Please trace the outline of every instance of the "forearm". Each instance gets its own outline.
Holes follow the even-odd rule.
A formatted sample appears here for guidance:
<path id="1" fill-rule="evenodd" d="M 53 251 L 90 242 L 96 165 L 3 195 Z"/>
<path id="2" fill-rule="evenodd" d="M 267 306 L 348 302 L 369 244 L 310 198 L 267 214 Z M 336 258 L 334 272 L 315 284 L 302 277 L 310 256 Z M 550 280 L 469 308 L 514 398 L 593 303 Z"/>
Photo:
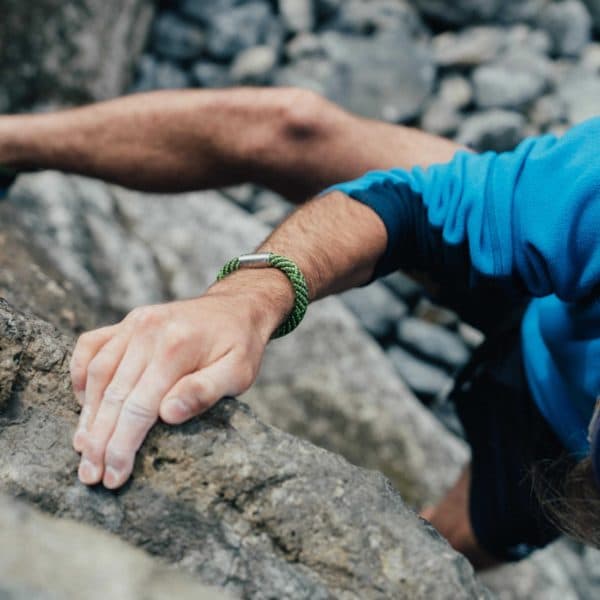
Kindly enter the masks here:
<path id="1" fill-rule="evenodd" d="M 157 191 L 182 191 L 234 184 L 249 179 L 254 156 L 258 148 L 270 146 L 274 123 L 274 97 L 259 90 L 232 89 L 228 90 L 203 90 L 167 91 L 133 95 L 84 107 L 45 114 L 8 116 L 0 117 L 0 162 L 19 168 L 54 169 L 97 177 L 137 189 Z"/>
<path id="2" fill-rule="evenodd" d="M 136 95 L 81 108 L 40 115 L 0 116 L 0 163 L 23 168 L 50 168 L 97 177 L 137 189 L 169 192 L 225 186 L 249 181 L 271 188 L 293 201 L 302 201 L 334 183 L 355 178 L 369 170 L 395 167 L 408 168 L 449 160 L 459 147 L 454 143 L 416 130 L 362 118 L 347 112 L 312 92 L 290 88 L 167 91 Z"/>

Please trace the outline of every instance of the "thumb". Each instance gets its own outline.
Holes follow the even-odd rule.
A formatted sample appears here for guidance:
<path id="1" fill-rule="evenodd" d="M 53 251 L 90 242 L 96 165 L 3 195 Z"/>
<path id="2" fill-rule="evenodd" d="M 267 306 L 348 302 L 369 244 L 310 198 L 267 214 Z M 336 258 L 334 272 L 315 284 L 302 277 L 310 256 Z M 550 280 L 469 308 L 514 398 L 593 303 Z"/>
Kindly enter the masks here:
<path id="1" fill-rule="evenodd" d="M 162 420 L 173 425 L 182 423 L 206 411 L 222 398 L 228 395 L 236 395 L 242 393 L 252 384 L 254 376 L 249 377 L 245 375 L 250 371 L 249 367 L 237 357 L 231 353 L 212 364 L 180 379 L 166 395 L 161 403 L 159 413 Z"/>

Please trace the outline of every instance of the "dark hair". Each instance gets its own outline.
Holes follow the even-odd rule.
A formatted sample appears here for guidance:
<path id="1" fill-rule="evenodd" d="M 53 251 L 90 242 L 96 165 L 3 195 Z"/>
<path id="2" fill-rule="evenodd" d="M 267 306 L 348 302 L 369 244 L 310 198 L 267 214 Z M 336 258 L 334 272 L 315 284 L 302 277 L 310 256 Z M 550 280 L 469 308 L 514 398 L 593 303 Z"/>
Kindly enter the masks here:
<path id="1" fill-rule="evenodd" d="M 600 489 L 594 479 L 591 458 L 586 458 L 578 462 L 566 455 L 557 460 L 542 461 L 535 464 L 532 469 L 533 490 L 546 516 L 560 531 L 585 544 L 600 548 Z"/>

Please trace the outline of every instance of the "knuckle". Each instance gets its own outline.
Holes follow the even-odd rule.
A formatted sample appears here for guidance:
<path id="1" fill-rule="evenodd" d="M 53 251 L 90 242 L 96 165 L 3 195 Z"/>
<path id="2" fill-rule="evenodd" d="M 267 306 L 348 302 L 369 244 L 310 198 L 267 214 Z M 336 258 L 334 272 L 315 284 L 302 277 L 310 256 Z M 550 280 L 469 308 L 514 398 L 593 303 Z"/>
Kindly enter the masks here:
<path id="1" fill-rule="evenodd" d="M 88 436 L 86 442 L 86 454 L 93 462 L 97 462 L 101 460 L 104 452 L 104 445 L 103 440 L 92 434 Z"/>
<path id="2" fill-rule="evenodd" d="M 254 380 L 255 376 L 255 372 L 253 367 L 248 363 L 243 363 L 238 369 L 238 377 L 239 385 L 241 389 L 239 393 L 247 390 L 252 384 Z"/>
<path id="3" fill-rule="evenodd" d="M 171 357 L 176 355 L 183 350 L 188 340 L 185 329 L 175 325 L 168 325 L 165 331 L 163 339 L 165 355 L 166 354 Z"/>
<path id="4" fill-rule="evenodd" d="M 129 468 L 132 461 L 132 451 L 120 446 L 111 443 L 107 447 L 105 455 L 105 463 L 116 469 L 121 471 Z"/>
<path id="5" fill-rule="evenodd" d="M 110 406 L 121 406 L 124 402 L 127 396 L 127 391 L 123 388 L 115 384 L 110 384 L 106 389 L 103 396 L 103 403 L 104 403 Z"/>
<path id="6" fill-rule="evenodd" d="M 91 378 L 96 379 L 101 379 L 108 370 L 108 365 L 105 359 L 99 356 L 99 357 L 93 359 L 88 366 L 87 375 Z"/>
<path id="7" fill-rule="evenodd" d="M 123 409 L 125 412 L 131 419 L 145 423 L 152 422 L 157 418 L 156 412 L 139 401 L 130 401 L 125 404 Z"/>
<path id="8" fill-rule="evenodd" d="M 132 321 L 136 327 L 142 328 L 142 329 L 156 325 L 160 319 L 160 312 L 157 306 L 146 306 L 133 309 L 127 318 Z"/>

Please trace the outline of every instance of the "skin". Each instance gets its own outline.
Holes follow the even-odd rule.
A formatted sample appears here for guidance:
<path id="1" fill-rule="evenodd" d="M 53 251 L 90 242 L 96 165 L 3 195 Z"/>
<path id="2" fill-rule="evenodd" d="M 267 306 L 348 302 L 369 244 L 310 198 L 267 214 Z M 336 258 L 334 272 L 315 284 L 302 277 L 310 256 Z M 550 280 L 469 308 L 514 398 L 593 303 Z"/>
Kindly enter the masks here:
<path id="1" fill-rule="evenodd" d="M 448 161 L 460 147 L 449 141 L 415 130 L 356 117 L 310 92 L 293 89 L 241 89 L 143 93 L 82 108 L 47 114 L 0 117 L 0 163 L 21 168 L 49 168 L 96 177 L 139 190 L 175 192 L 232 185 L 249 181 L 268 187 L 299 203 L 337 182 L 352 179 L 371 169 L 404 168 Z M 82 409 L 73 447 L 82 454 L 78 478 L 87 485 L 102 483 L 109 489 L 119 488 L 130 478 L 136 453 L 156 420 L 178 425 L 204 412 L 224 396 L 241 394 L 254 383 L 268 339 L 294 306 L 293 289 L 284 274 L 274 269 L 235 272 L 196 299 L 135 309 L 117 324 L 83 334 L 78 340 L 71 362 L 73 389 Z M 294 259 L 307 278 L 311 301 L 367 282 L 388 242 L 384 222 L 369 208 L 338 192 L 306 202 L 272 233 L 258 250 L 276 252 Z M 468 479 L 463 476 L 441 504 L 423 513 L 460 550 L 477 566 L 488 565 L 468 523 L 467 498 Z"/>

